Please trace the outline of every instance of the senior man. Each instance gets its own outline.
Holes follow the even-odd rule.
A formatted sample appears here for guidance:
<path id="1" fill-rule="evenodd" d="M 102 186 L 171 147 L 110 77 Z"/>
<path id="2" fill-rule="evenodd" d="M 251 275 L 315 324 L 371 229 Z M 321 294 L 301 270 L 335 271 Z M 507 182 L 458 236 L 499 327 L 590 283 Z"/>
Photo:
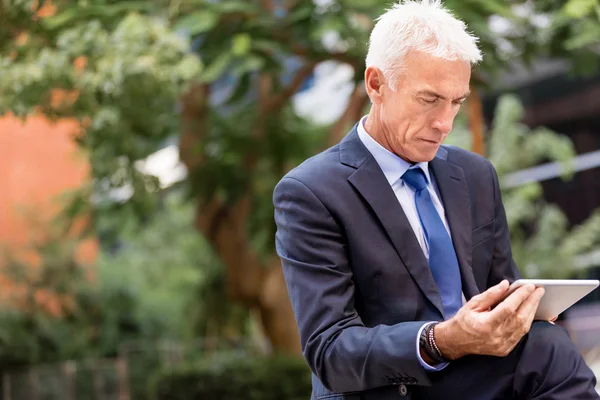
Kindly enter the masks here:
<path id="1" fill-rule="evenodd" d="M 303 353 L 313 373 L 313 399 L 395 399 L 403 396 L 415 399 L 597 399 L 594 376 L 563 329 L 544 321 L 532 322 L 544 289 L 524 286 L 500 302 L 511 282 L 520 276 L 511 254 L 509 233 L 496 172 L 488 160 L 464 150 L 442 145 L 464 100 L 469 96 L 470 67 L 482 58 L 476 39 L 437 0 L 398 3 L 379 18 L 371 34 L 364 79 L 372 107 L 339 144 L 308 160 L 281 179 L 274 192 L 277 247 L 300 334 Z"/>

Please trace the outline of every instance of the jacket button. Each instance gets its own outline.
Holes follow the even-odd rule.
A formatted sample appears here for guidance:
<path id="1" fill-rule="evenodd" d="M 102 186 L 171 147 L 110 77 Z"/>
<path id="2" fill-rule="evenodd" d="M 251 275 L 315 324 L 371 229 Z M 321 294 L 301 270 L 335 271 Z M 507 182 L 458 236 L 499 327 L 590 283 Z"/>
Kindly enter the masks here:
<path id="1" fill-rule="evenodd" d="M 408 392 L 407 387 L 403 384 L 401 384 L 398 389 L 400 396 L 407 396 Z"/>

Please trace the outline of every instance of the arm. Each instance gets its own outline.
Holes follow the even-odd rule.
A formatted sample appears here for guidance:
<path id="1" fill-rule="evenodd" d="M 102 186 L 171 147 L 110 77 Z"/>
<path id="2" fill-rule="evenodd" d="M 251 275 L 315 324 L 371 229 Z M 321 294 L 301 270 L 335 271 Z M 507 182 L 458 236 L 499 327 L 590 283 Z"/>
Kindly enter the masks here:
<path id="1" fill-rule="evenodd" d="M 502 200 L 498 177 L 494 168 L 490 162 L 491 175 L 493 179 L 494 193 L 495 222 L 494 227 L 495 231 L 493 259 L 487 284 L 488 288 L 498 284 L 505 278 L 511 282 L 520 278 L 520 273 L 513 259 L 511 250 L 510 235 L 506 217 L 505 210 Z"/>
<path id="2" fill-rule="evenodd" d="M 544 293 L 542 288 L 537 289 L 532 285 L 524 285 L 501 302 L 509 287 L 509 280 L 519 279 L 519 272 L 513 260 L 510 245 L 510 236 L 496 172 L 490 163 L 494 194 L 494 210 L 495 216 L 494 245 L 492 257 L 492 264 L 488 278 L 488 290 L 473 297 L 459 311 L 455 316 L 441 323 L 434 328 L 434 336 L 442 355 L 451 360 L 470 354 L 477 354 L 503 357 L 510 353 L 529 329 L 539 302 Z"/>
<path id="3" fill-rule="evenodd" d="M 397 383 L 429 384 L 429 380 L 420 365 L 415 350 L 417 335 L 424 322 L 407 322 L 390 326 L 382 325 L 371 328 L 365 327 L 354 306 L 354 288 L 352 270 L 349 264 L 347 242 L 342 229 L 323 204 L 307 186 L 292 178 L 284 178 L 277 186 L 274 193 L 275 219 L 277 225 L 276 248 L 281 259 L 285 278 L 299 330 L 303 354 L 313 372 L 329 390 L 340 392 L 360 391 Z"/>

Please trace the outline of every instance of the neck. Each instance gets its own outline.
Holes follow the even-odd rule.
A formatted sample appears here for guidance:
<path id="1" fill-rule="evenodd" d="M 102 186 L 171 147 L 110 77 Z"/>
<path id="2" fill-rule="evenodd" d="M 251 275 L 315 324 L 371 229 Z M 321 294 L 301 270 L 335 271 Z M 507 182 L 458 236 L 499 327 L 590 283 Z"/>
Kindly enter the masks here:
<path id="1" fill-rule="evenodd" d="M 365 121 L 365 129 L 370 136 L 382 146 L 392 153 L 395 153 L 387 138 L 387 137 L 384 133 L 384 128 L 381 121 L 381 115 L 380 110 L 378 105 L 374 104 L 371 109 Z"/>
<path id="2" fill-rule="evenodd" d="M 377 104 L 373 104 L 364 124 L 364 128 L 369 135 L 384 148 L 406 161 L 412 165 L 417 164 L 402 155 L 397 153 L 393 148 L 388 138 L 390 136 L 385 134 L 385 128 L 382 122 L 380 108 Z"/>

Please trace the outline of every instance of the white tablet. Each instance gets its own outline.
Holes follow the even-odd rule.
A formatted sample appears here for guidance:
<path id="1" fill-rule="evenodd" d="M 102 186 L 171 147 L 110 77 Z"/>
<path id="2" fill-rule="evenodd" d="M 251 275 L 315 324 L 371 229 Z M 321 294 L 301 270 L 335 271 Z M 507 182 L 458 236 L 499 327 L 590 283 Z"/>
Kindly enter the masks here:
<path id="1" fill-rule="evenodd" d="M 511 284 L 509 288 L 508 295 L 519 287 L 526 284 L 533 284 L 537 287 L 544 287 L 545 293 L 539 304 L 535 317 L 536 320 L 548 320 L 560 314 L 591 292 L 599 286 L 600 280 L 570 280 L 548 279 L 519 279 Z"/>

